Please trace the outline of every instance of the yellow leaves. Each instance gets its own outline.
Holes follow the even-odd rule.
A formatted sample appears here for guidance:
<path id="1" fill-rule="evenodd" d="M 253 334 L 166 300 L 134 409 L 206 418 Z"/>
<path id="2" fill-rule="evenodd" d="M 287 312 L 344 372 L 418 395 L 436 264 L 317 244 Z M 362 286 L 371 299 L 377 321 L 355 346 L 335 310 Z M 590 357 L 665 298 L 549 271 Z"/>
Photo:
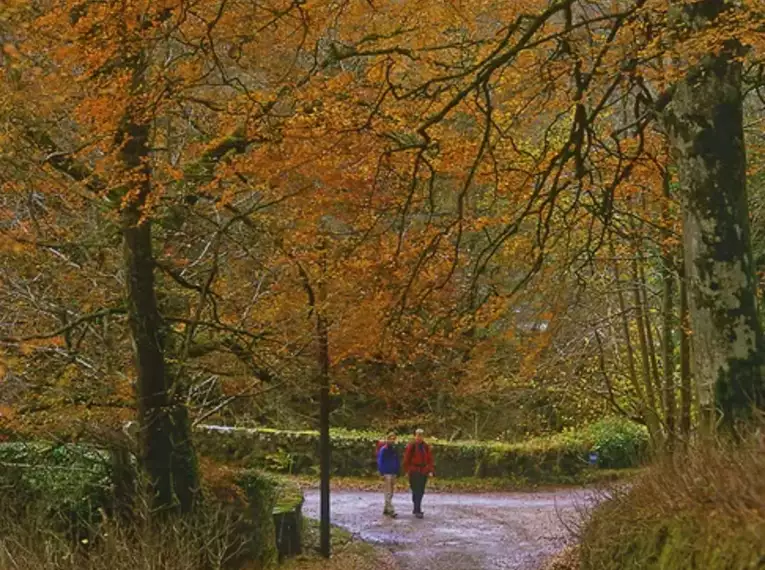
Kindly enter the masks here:
<path id="1" fill-rule="evenodd" d="M 28 342 L 24 342 L 19 344 L 18 348 L 20 353 L 25 356 L 28 356 L 34 353 L 37 347 L 34 343 Z"/>
<path id="2" fill-rule="evenodd" d="M 386 64 L 383 60 L 374 64 L 369 67 L 366 73 L 366 79 L 370 82 L 374 84 L 381 82 L 385 79 L 387 70 Z"/>
<path id="3" fill-rule="evenodd" d="M 70 389 L 74 383 L 78 381 L 81 377 L 79 367 L 75 364 L 68 364 L 59 374 L 56 380 L 56 383 L 59 388 L 66 389 Z"/>
<path id="4" fill-rule="evenodd" d="M 20 255 L 32 250 L 33 246 L 32 244 L 25 243 L 17 239 L 10 235 L 0 233 L 0 252 L 11 253 L 9 254 Z"/>

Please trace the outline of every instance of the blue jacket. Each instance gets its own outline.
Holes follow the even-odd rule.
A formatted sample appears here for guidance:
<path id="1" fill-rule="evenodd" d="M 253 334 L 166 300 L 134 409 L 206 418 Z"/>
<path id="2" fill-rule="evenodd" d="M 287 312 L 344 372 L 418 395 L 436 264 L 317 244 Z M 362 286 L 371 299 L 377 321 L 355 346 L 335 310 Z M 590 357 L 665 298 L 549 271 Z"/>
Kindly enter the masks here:
<path id="1" fill-rule="evenodd" d="M 386 444 L 380 447 L 377 458 L 378 471 L 383 475 L 398 475 L 400 468 L 399 455 L 395 448 Z"/>

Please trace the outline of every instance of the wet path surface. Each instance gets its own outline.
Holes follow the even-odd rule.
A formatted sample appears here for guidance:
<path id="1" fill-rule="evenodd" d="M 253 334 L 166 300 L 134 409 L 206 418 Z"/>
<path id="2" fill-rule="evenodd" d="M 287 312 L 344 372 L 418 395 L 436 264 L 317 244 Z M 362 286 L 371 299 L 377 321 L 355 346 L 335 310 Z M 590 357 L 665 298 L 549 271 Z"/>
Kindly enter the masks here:
<path id="1" fill-rule="evenodd" d="M 356 534 L 363 540 L 390 548 L 402 570 L 537 570 L 544 560 L 564 547 L 570 538 L 568 527 L 579 518 L 580 507 L 592 501 L 592 494 L 584 489 L 535 493 L 427 494 L 423 503 L 424 520 L 415 519 L 411 513 L 410 496 L 398 492 L 393 501 L 400 516 L 394 520 L 382 516 L 383 493 L 346 491 L 333 491 L 331 497 L 332 521 L 336 524 Z M 317 490 L 306 490 L 304 512 L 307 516 L 318 518 L 319 496 Z"/>

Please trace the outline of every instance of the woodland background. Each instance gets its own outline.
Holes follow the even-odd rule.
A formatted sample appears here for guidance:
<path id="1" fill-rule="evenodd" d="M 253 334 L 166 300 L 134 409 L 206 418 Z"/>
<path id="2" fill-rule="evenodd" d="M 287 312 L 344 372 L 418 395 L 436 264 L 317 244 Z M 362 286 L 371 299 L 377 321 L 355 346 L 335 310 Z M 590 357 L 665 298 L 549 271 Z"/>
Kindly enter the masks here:
<path id="1" fill-rule="evenodd" d="M 294 427 L 315 425 L 315 314 L 326 319 L 336 426 L 411 428 L 418 424 L 443 437 L 512 438 L 574 426 L 613 411 L 645 423 L 652 414 L 660 417 L 668 434 L 689 433 L 696 388 L 691 378 L 683 304 L 681 197 L 665 131 L 649 115 L 669 83 L 706 51 L 718 49 L 733 35 L 754 56 L 755 26 L 738 13 L 723 25 L 683 37 L 673 33 L 661 2 L 558 2 L 536 16 L 530 3 L 408 4 L 365 3 L 131 2 L 126 4 L 13 2 L 3 9 L 2 293 L 3 401 L 12 408 L 89 410 L 134 405 L 133 362 L 125 291 L 129 273 L 122 250 L 126 211 L 152 235 L 145 241 L 168 368 L 194 418 Z M 762 108 L 757 57 L 741 64 L 754 273 L 765 263 L 762 229 Z M 139 155 L 127 157 L 133 128 L 143 128 Z M 522 31 L 535 40 L 512 44 Z"/>

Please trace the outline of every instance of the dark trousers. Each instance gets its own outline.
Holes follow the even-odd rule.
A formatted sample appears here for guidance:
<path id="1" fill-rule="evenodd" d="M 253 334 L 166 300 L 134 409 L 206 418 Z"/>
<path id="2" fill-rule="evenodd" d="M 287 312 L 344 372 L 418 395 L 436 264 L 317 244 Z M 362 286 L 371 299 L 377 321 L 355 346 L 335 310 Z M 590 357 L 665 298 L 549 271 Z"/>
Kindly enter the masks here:
<path id="1" fill-rule="evenodd" d="M 409 477 L 410 487 L 412 491 L 412 498 L 414 506 L 414 513 L 421 513 L 421 505 L 424 494 L 428 476 L 424 474 L 416 472 L 410 472 Z"/>

